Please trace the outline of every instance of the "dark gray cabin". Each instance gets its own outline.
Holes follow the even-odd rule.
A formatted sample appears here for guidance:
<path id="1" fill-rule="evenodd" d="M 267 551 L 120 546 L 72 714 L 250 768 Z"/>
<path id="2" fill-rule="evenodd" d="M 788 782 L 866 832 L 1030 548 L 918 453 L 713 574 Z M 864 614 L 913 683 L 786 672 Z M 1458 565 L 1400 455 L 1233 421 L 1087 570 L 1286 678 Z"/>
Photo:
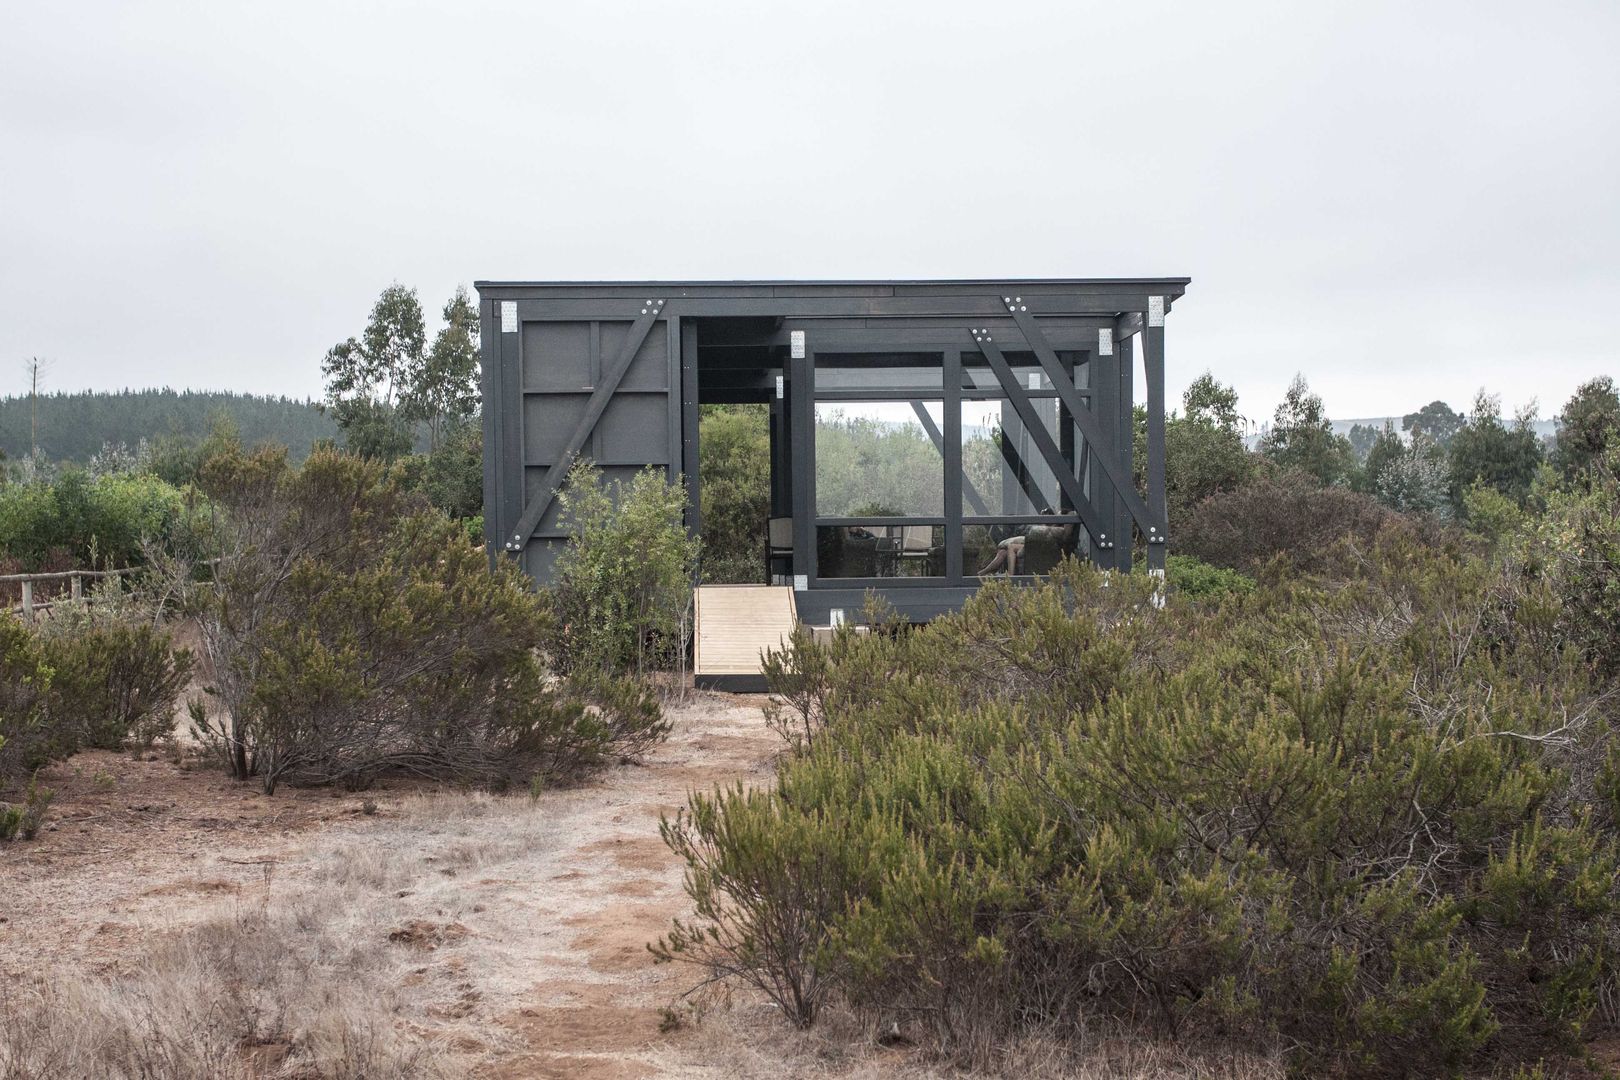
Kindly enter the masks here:
<path id="1" fill-rule="evenodd" d="M 1164 487 L 1164 317 L 1185 291 L 1189 278 L 771 282 L 478 282 L 482 333 L 485 521 L 491 557 L 516 557 L 537 581 L 544 582 L 566 537 L 554 494 L 575 457 L 590 457 L 611 480 L 653 465 L 688 487 L 688 527 L 698 530 L 699 405 L 750 402 L 769 405 L 772 465 L 770 543 L 760 554 L 760 582 L 792 586 L 799 620 L 822 625 L 860 608 L 867 590 L 877 590 L 901 613 L 918 621 L 959 607 L 987 573 L 1034 577 L 1068 554 L 1128 571 L 1135 543 L 1144 545 L 1147 568 L 1162 571 L 1167 544 Z M 1131 415 L 1137 377 L 1143 379 L 1147 409 L 1145 492 L 1133 483 Z"/>

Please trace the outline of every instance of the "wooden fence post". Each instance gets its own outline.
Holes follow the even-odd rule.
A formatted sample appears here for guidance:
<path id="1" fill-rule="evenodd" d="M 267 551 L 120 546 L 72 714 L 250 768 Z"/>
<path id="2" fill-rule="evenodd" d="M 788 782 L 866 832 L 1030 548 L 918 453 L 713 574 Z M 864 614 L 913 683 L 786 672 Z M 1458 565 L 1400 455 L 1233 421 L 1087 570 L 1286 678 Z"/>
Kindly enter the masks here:
<path id="1" fill-rule="evenodd" d="M 81 599 L 83 594 L 82 578 L 79 573 L 75 572 L 70 575 L 70 594 L 72 599 L 77 600 Z"/>
<path id="2" fill-rule="evenodd" d="M 32 622 L 34 617 L 33 581 L 25 577 L 21 583 L 22 607 L 22 613 L 25 621 Z"/>

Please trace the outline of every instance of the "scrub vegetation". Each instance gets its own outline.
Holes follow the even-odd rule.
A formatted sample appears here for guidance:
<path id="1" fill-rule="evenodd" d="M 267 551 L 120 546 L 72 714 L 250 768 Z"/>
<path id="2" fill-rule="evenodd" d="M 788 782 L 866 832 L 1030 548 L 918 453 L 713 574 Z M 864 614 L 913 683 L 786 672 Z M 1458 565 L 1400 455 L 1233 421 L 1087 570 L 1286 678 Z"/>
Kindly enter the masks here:
<path id="1" fill-rule="evenodd" d="M 0 988 L 0 1076 L 459 1076 L 510 1047 L 462 1041 L 480 1005 L 475 960 L 515 980 L 499 999 L 508 1020 L 532 989 L 518 958 L 594 949 L 572 986 L 608 971 L 647 990 L 646 955 L 699 965 L 706 991 L 666 1011 L 669 1029 L 743 1074 L 1137 1076 L 1579 1076 L 1620 1028 L 1620 402 L 1607 379 L 1582 386 L 1550 447 L 1482 394 L 1466 416 L 1433 402 L 1392 430 L 1339 438 L 1301 380 L 1255 452 L 1245 447 L 1235 395 L 1206 376 L 1166 425 L 1172 547 L 1166 585 L 1068 562 L 1037 585 L 990 582 L 960 613 L 909 628 L 874 607 L 827 637 L 802 630 L 766 664 L 773 695 L 761 725 L 739 704 L 686 703 L 674 753 L 618 778 L 619 792 L 554 791 L 651 751 L 672 729 L 662 688 L 687 657 L 694 580 L 759 580 L 769 505 L 768 433 L 760 409 L 712 409 L 703 416 L 705 543 L 684 534 L 684 496 L 652 471 L 613 486 L 581 462 L 558 501 L 574 537 L 546 590 L 480 546 L 477 421 L 466 393 L 474 327 L 454 298 L 431 345 L 408 289 L 385 292 L 365 332 L 327 356 L 342 446 L 247 448 L 227 424 L 182 447 L 109 448 L 78 465 L 27 457 L 0 483 L 0 556 L 9 568 L 132 567 L 33 623 L 0 614 L 0 858 L 27 859 L 33 886 L 51 888 L 51 859 L 88 857 L 59 841 L 86 821 L 59 817 L 64 776 L 77 799 L 99 786 L 75 761 L 158 768 L 154 744 L 178 762 L 168 782 L 231 791 L 187 822 L 216 821 L 224 806 L 346 806 L 341 845 L 312 838 L 292 886 L 273 885 L 272 861 L 242 861 L 261 880 L 251 902 L 187 911 L 184 927 L 139 943 L 109 972 L 57 970 Z M 921 428 L 827 417 L 828 453 L 851 484 L 832 493 L 853 514 L 903 511 L 941 463 Z M 969 433 L 968 467 L 994 487 L 1000 453 L 992 429 Z M 582 874 L 603 884 L 563 914 L 533 907 L 567 892 Z M 137 844 L 151 802 L 104 826 Z M 661 899 L 615 927 L 614 892 Z M 189 823 L 163 835 L 190 859 L 201 841 Z M 554 1052 L 599 1065 L 596 1035 Z M 388 801 L 409 784 L 429 787 L 431 808 Z M 760 999 L 790 1023 L 777 1035 L 759 1030 Z M 652 838 L 651 816 L 693 793 Z M 583 1022 L 553 1010 L 535 1028 Z"/>
<path id="2" fill-rule="evenodd" d="M 1070 564 L 1031 588 L 991 582 L 959 613 L 912 628 L 873 614 L 821 641 L 803 631 L 768 661 L 772 724 L 786 739 L 774 786 L 700 792 L 662 828 L 667 845 L 685 862 L 693 908 L 653 949 L 767 996 L 797 1028 L 852 1014 L 866 1030 L 895 1032 L 962 1066 L 996 1069 L 1031 1038 L 1069 1047 L 1077 1068 L 1101 1031 L 1195 1048 L 1226 1046 L 1283 1057 L 1296 1075 L 1558 1075 L 1591 1062 L 1586 1047 L 1620 1030 L 1620 884 L 1620 408 L 1606 405 L 1600 380 L 1571 402 L 1583 465 L 1556 469 L 1483 399 L 1450 431 L 1452 463 L 1429 476 L 1444 503 L 1394 505 L 1389 482 L 1358 491 L 1356 454 L 1333 435 L 1300 382 L 1257 455 L 1242 451 L 1232 408 L 1191 399 L 1170 427 L 1171 475 L 1182 505 L 1167 606 L 1156 604 L 1151 582 Z M 1438 439 L 1420 430 L 1384 460 L 1434 455 Z"/>

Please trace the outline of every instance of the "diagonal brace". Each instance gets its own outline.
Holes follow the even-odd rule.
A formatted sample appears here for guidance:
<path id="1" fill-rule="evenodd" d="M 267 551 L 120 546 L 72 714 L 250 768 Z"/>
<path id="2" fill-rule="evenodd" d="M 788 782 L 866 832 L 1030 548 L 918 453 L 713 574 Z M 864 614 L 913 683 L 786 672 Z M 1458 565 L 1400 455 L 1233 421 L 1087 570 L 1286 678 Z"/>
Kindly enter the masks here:
<path id="1" fill-rule="evenodd" d="M 1134 480 L 1125 470 L 1121 459 L 1102 432 L 1089 408 L 1083 402 L 1071 379 L 1064 373 L 1062 364 L 1033 317 L 1023 310 L 1027 306 L 1008 300 L 1005 305 L 1048 376 L 1057 388 L 1060 398 L 1068 409 L 1087 442 L 1097 448 L 1097 457 L 1106 475 L 1151 542 L 1162 542 L 1165 535 L 1165 523 L 1154 516 L 1136 489 Z"/>
<path id="2" fill-rule="evenodd" d="M 922 402 L 913 400 L 911 405 L 924 429 L 944 460 L 946 455 L 944 438 L 943 434 L 935 423 Z M 979 515 L 989 516 L 989 511 L 970 480 L 964 474 L 963 479 L 963 496 Z"/>
<path id="3" fill-rule="evenodd" d="M 1072 467 L 1065 463 L 1060 449 L 1042 422 L 1024 388 L 1020 386 L 1011 368 L 988 330 L 973 329 L 974 341 L 986 359 L 1037 447 L 1046 460 L 1095 543 L 1102 548 L 1112 548 L 1115 542 L 1108 537 L 1105 526 L 1100 520 Z"/>
<path id="4" fill-rule="evenodd" d="M 585 444 L 610 399 L 617 391 L 630 366 L 660 315 L 665 301 L 659 299 L 649 301 L 632 324 L 619 353 L 611 365 L 604 369 L 602 376 L 557 460 L 549 467 L 540 491 L 523 512 L 504 545 L 508 552 L 519 553 L 533 534 L 555 497 L 564 478 Z"/>

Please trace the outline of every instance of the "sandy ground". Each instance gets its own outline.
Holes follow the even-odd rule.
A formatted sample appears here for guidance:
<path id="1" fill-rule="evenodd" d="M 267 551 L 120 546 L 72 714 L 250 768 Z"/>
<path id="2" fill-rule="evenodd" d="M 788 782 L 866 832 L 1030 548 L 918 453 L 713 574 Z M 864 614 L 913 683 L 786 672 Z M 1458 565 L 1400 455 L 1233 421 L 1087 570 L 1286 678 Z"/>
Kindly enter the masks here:
<path id="1" fill-rule="evenodd" d="M 658 838 L 659 818 L 683 805 L 689 790 L 734 782 L 765 783 L 780 742 L 763 723 L 759 698 L 695 694 L 670 709 L 673 733 L 644 763 L 619 767 L 592 784 L 575 789 L 497 797 L 385 786 L 363 793 L 285 790 L 270 798 L 218 775 L 211 764 L 189 766 L 92 751 L 51 769 L 41 780 L 57 792 L 51 821 L 38 842 L 0 848 L 0 983 L 60 971 L 119 977 L 153 944 L 205 919 L 258 905 L 306 906 L 326 895 L 348 934 L 388 944 L 402 990 L 398 1021 L 456 1051 L 446 1071 L 493 1077 L 629 1078 L 659 1075 L 739 1075 L 686 1033 L 660 1034 L 661 1011 L 698 979 L 691 967 L 655 965 L 645 946 L 688 909 L 678 863 Z"/>
<path id="2" fill-rule="evenodd" d="M 810 1033 L 793 1032 L 766 1003 L 743 991 L 708 992 L 695 1011 L 683 996 L 702 976 L 688 965 L 655 965 L 646 946 L 689 910 L 679 864 L 658 837 L 659 819 L 684 804 L 689 791 L 738 782 L 768 784 L 781 741 L 763 723 L 760 698 L 694 694 L 670 708 L 672 737 L 639 764 L 621 766 L 580 788 L 497 797 L 394 783 L 361 793 L 285 789 L 272 798 L 223 778 L 213 765 L 90 752 L 54 767 L 41 780 L 57 792 L 51 821 L 38 841 L 0 846 L 0 1007 L 9 987 L 79 985 L 67 998 L 102 1010 L 78 1014 L 81 1027 L 128 1014 L 135 1028 L 201 1003 L 200 1031 L 213 1027 L 212 1004 L 235 983 L 254 983 L 246 1008 L 274 1012 L 293 1000 L 293 1026 L 330 1045 L 379 1026 L 385 1035 L 360 1048 L 373 1064 L 346 1069 L 345 1076 L 726 1080 L 925 1078 L 948 1075 L 902 1044 L 886 1048 L 846 1016 L 831 1014 Z M 1237 1054 L 1187 1057 L 1179 1048 L 1105 1041 L 1089 1048 L 1084 1060 L 1037 1043 L 1012 1048 L 1001 1075 L 1084 1080 L 1135 1080 L 1146 1077 L 1281 1080 L 1281 1063 Z M 293 1076 L 290 1044 L 270 1039 L 225 1045 L 234 1076 Z M 301 959 L 278 967 L 241 939 L 267 930 L 272 958 L 285 947 Z M 1620 1050 L 1592 1046 L 1599 1061 L 1620 1061 Z M 150 1075 L 216 1075 L 191 1066 Z M 685 1022 L 661 1031 L 670 1006 Z M 0 1031 L 0 1074 L 5 1074 L 7 1031 Z"/>

